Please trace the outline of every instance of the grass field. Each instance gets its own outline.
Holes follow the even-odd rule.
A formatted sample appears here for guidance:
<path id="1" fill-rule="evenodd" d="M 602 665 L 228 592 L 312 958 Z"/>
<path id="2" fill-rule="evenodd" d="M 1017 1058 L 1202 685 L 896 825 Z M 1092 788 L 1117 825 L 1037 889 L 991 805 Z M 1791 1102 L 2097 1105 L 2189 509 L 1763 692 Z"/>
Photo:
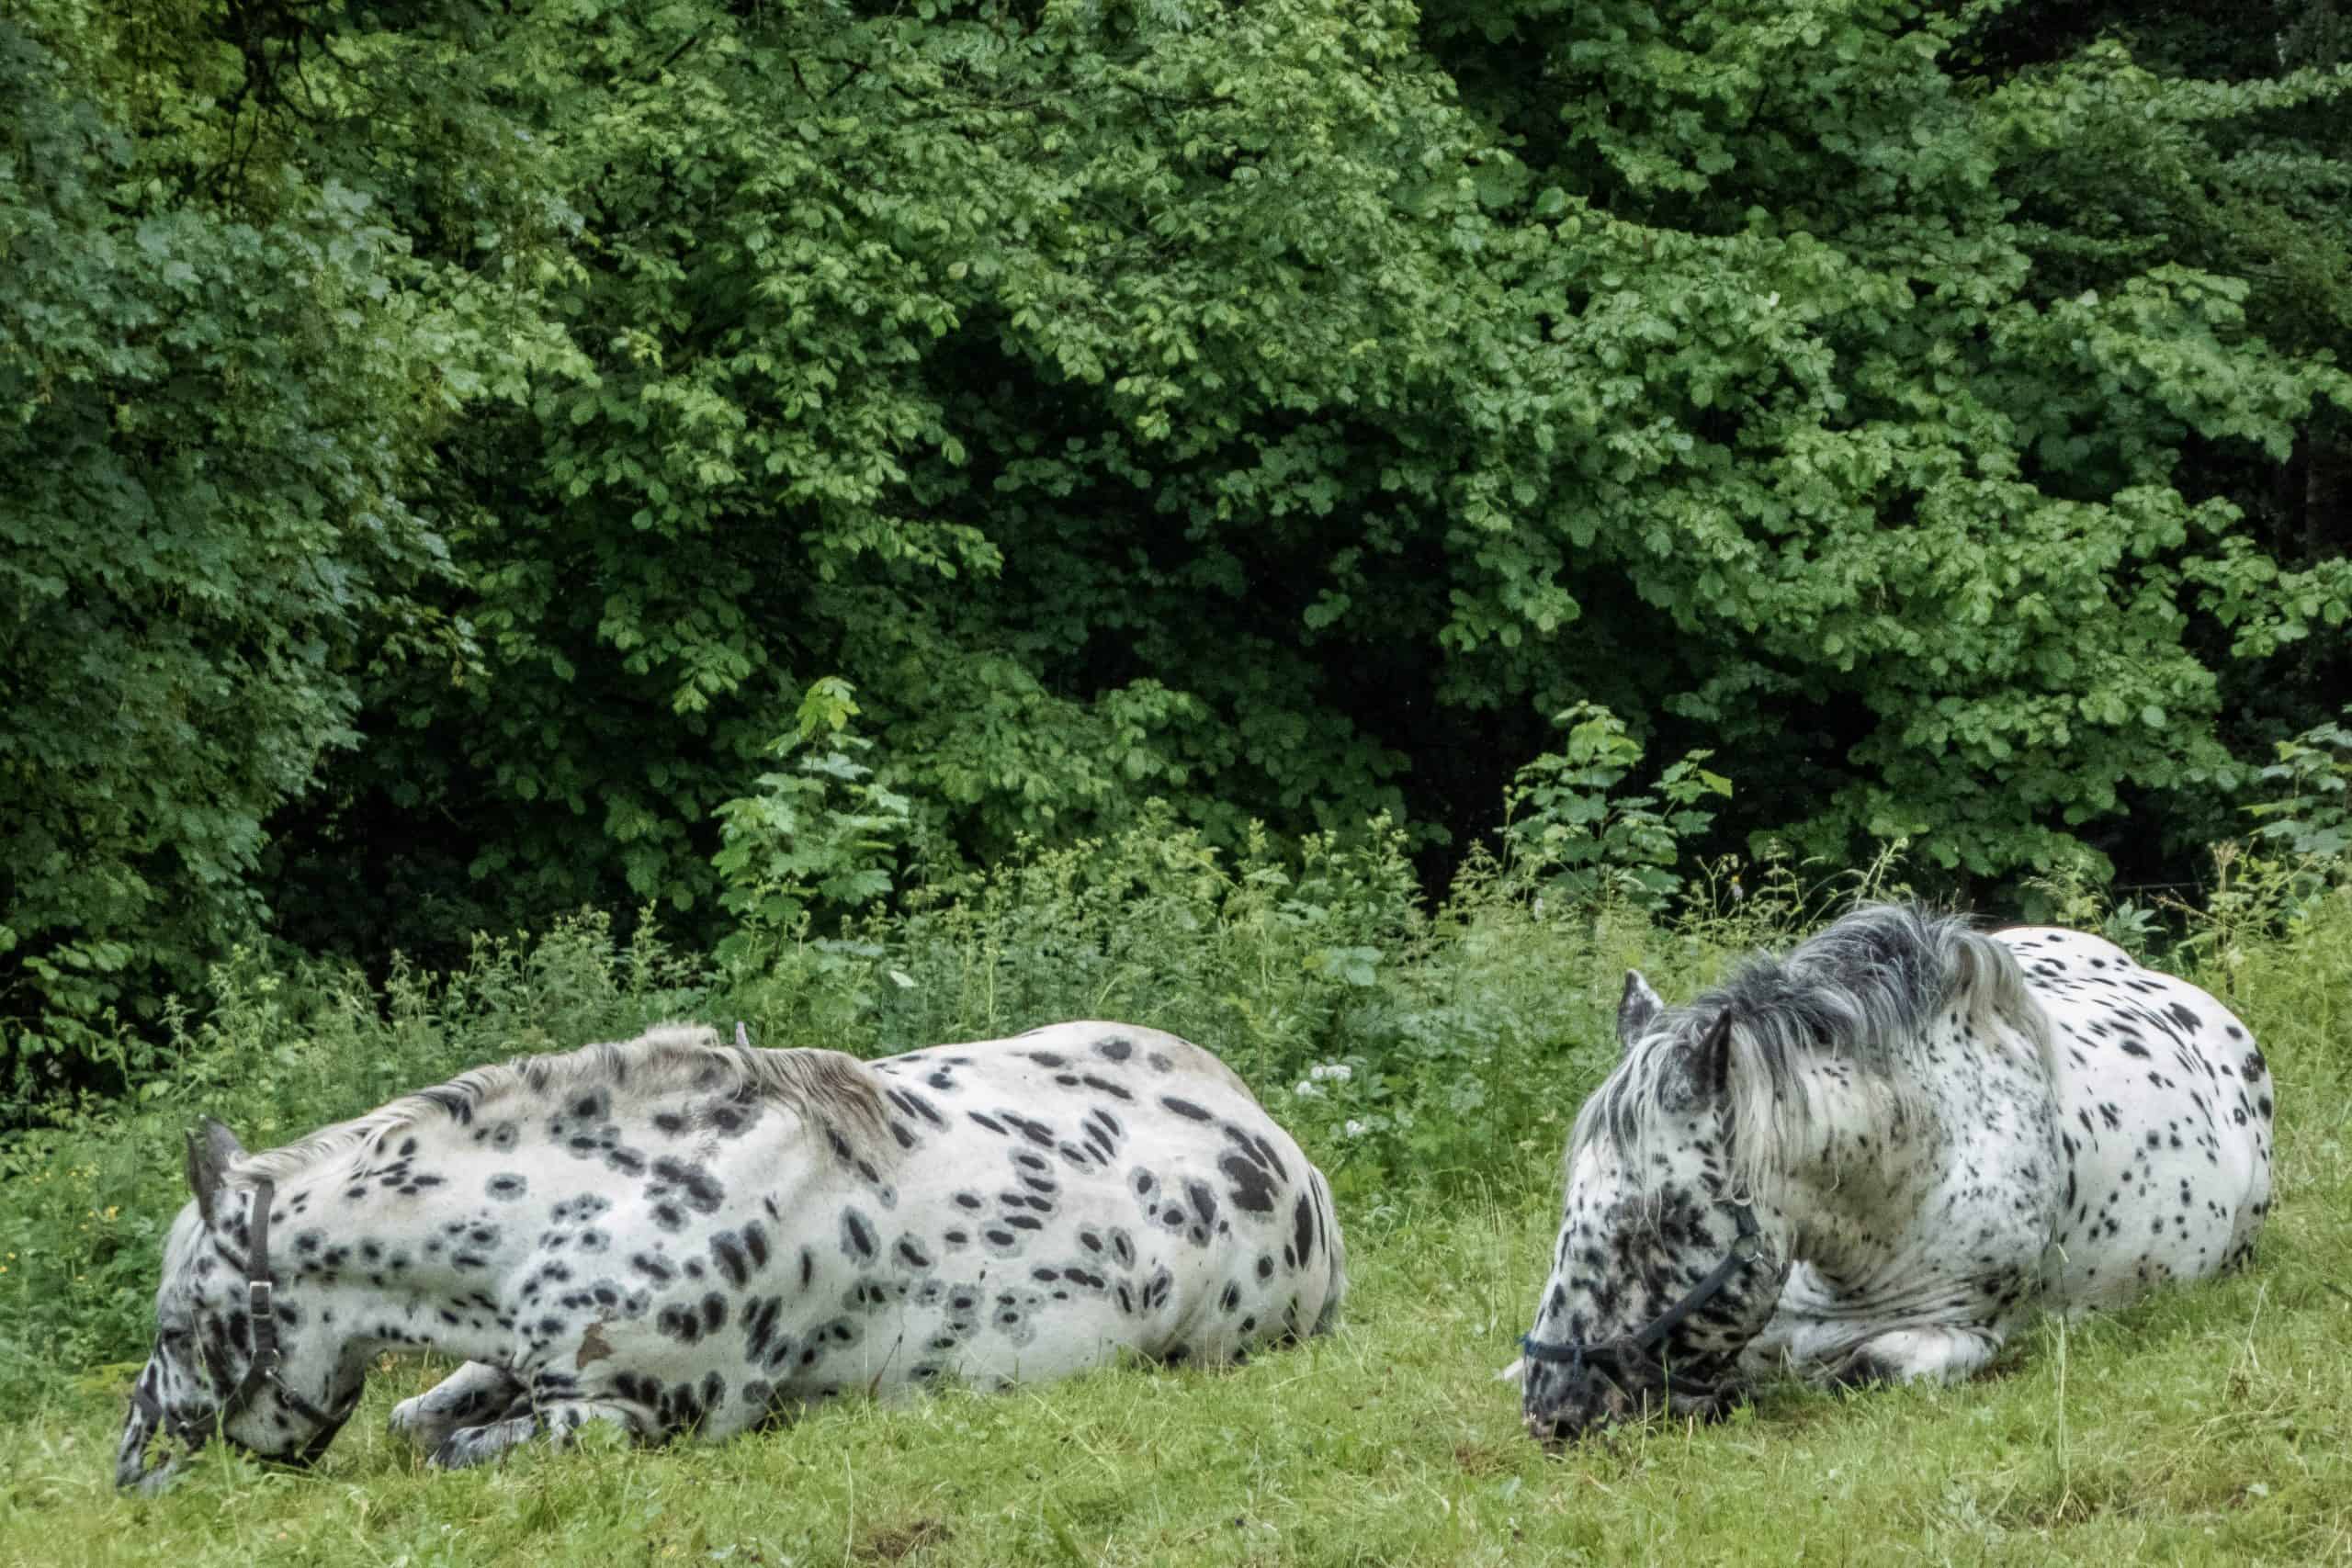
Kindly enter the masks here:
<path id="1" fill-rule="evenodd" d="M 2112 1316 L 2044 1327 L 2010 1348 L 1993 1375 L 1956 1388 L 1828 1395 L 1781 1386 L 1713 1427 L 1659 1425 L 1547 1458 L 1519 1432 L 1514 1390 L 1495 1382 L 1539 1284 L 1551 1226 L 1544 1181 L 1439 1209 L 1412 1207 L 1358 1236 L 1352 1313 L 1340 1333 L 1229 1373 L 1127 1370 L 1008 1396 L 950 1393 L 899 1406 L 839 1406 L 790 1429 L 716 1447 L 637 1451 L 609 1440 L 468 1473 L 435 1474 L 381 1429 L 389 1407 L 435 1375 L 412 1364 L 378 1378 L 358 1417 L 314 1473 L 275 1473 L 211 1450 L 179 1487 L 153 1501 L 118 1498 L 110 1482 L 121 1380 L 100 1377 L 0 1433 L 0 1559 L 13 1564 L 888 1563 L 1464 1563 L 1604 1561 L 1945 1562 L 2352 1562 L 2352 1303 L 2334 1283 L 2352 1277 L 2352 1162 L 2307 1114 L 2281 1165 L 2282 1201 L 2255 1269 Z"/>
<path id="2" fill-rule="evenodd" d="M 1515 1390 L 1494 1380 L 1532 1312 L 1555 1222 L 1557 1129 L 1489 1147 L 1482 1175 L 1420 1183 L 1348 1171 L 1339 1187 L 1355 1282 L 1340 1332 L 1227 1373 L 1132 1368 L 1011 1394 L 944 1393 L 898 1405 L 842 1404 L 784 1430 L 711 1447 L 635 1450 L 599 1432 L 571 1452 L 531 1451 L 484 1472 L 436 1474 L 382 1430 L 388 1409 L 443 1370 L 401 1363 L 374 1379 L 359 1415 L 317 1470 L 300 1474 L 260 1468 L 215 1447 L 161 1498 L 118 1497 L 111 1474 L 130 1367 L 18 1366 L 0 1435 L 0 1564 L 552 1564 L 1507 1563 L 1596 1562 L 2352 1562 L 2352 900 L 2292 931 L 2225 944 L 2233 1001 L 2265 1044 L 2279 1086 L 2276 1209 L 2253 1269 L 2099 1318 L 2044 1325 L 2013 1343 L 1988 1375 L 1961 1386 L 1831 1395 L 1778 1385 L 1713 1427 L 1656 1424 L 1551 1456 L 1521 1434 Z M 151 1124 L 130 1164 L 176 1165 Z M 42 1303 L 0 1289 L 0 1301 L 29 1322 Z M 90 1168 L 106 1166 L 104 1126 L 92 1125 Z"/>

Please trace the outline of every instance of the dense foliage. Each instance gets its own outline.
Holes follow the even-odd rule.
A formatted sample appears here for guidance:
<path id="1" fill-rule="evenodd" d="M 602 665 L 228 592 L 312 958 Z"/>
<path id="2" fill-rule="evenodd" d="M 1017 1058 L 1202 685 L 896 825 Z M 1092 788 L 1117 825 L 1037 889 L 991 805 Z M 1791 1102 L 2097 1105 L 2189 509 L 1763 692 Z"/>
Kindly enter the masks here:
<path id="1" fill-rule="evenodd" d="M 88 1053 L 261 919 L 303 948 L 457 958 L 472 931 L 653 900 L 696 942 L 732 930 L 744 952 L 1041 840 L 1183 827 L 1227 849 L 1392 818 L 1435 871 L 1486 832 L 1571 709 L 1590 750 L 1710 750 L 1603 830 L 1631 847 L 1654 827 L 1849 860 L 1905 838 L 1948 885 L 2005 885 L 2060 866 L 2176 873 L 2226 830 L 2274 742 L 2325 717 L 2344 682 L 2352 417 L 2352 118 L 2334 6 L 1589 0 L 1123 0 L 424 6 L 396 0 L 27 0 L 0 37 L 0 1006 L 13 1072 Z"/>

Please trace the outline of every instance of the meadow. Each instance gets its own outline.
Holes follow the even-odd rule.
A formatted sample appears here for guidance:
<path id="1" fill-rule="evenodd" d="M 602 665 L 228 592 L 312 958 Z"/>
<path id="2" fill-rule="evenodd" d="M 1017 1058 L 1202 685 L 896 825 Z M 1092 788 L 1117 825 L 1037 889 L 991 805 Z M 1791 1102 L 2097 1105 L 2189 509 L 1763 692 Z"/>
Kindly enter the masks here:
<path id="1" fill-rule="evenodd" d="M 2352 0 L 918 0 L 918 4 L 385 5 L 306 0 L 9 0 L 0 7 L 0 1564 L 1994 1562 L 2352 1562 Z M 118 1496 L 114 1452 L 199 1116 L 264 1150 L 481 1064 L 691 1021 L 868 1056 L 1082 1018 L 1164 1027 L 1219 1053 L 1329 1175 L 1354 1280 L 1338 1332 L 1226 1373 L 1130 1365 L 1056 1387 L 840 1407 L 717 1450 L 583 1445 L 445 1476 L 389 1439 L 384 1416 L 446 1368 L 388 1362 L 323 1463 L 300 1473 L 209 1450 L 166 1495 Z M 1623 973 L 1638 964 L 1670 1002 L 1905 881 L 1988 912 L 2091 929 L 2219 992 L 2256 1032 L 2277 1077 L 2276 1211 L 2251 1269 L 2093 1320 L 2040 1325 L 1965 1385 L 1840 1396 L 1767 1385 L 1716 1425 L 1653 1424 L 1545 1454 L 1497 1376 L 1534 1313 L 1576 1109 L 1610 1069 Z"/>
<path id="2" fill-rule="evenodd" d="M 589 917 L 535 940 L 483 943 L 464 969 L 382 986 L 243 958 L 141 1071 L 148 1087 L 129 1101 L 89 1101 L 1 1145 L 0 1563 L 907 1563 L 2352 1561 L 2352 1160 L 2345 1110 L 2352 1085 L 2352 892 L 2240 861 L 2203 908 L 2159 920 L 2072 887 L 2050 890 L 2060 912 L 2160 954 L 2230 1000 L 2260 1038 L 2278 1082 L 2277 1206 L 2252 1269 L 2106 1316 L 2041 1325 L 1965 1385 L 1835 1395 L 1777 1384 L 1713 1426 L 1657 1422 L 1550 1455 L 1522 1436 L 1514 1390 L 1494 1380 L 1531 1314 L 1555 1221 L 1559 1146 L 1576 1106 L 1610 1061 L 1609 1010 L 1628 962 L 1679 999 L 1749 946 L 1784 941 L 1854 894 L 1895 892 L 1888 872 L 1815 885 L 1786 865 L 1704 878 L 1668 911 L 1606 900 L 1563 911 L 1474 873 L 1435 910 L 1422 908 L 1393 843 L 1323 844 L 1300 866 L 1207 853 L 1175 831 L 1027 856 L 928 907 L 728 972 Z M 475 1472 L 437 1474 L 382 1429 L 387 1411 L 446 1369 L 387 1361 L 345 1434 L 311 1472 L 281 1472 L 213 1448 L 164 1496 L 118 1497 L 111 1467 L 129 1377 L 144 1353 L 157 1236 L 179 1201 L 178 1128 L 211 1110 L 258 1146 L 489 1056 L 611 1036 L 665 1015 L 747 1020 L 763 1042 L 886 1047 L 1004 1032 L 1054 1017 L 1114 1016 L 1179 1029 L 1235 1060 L 1334 1179 L 1355 1281 L 1340 1331 L 1228 1372 L 1126 1367 L 1047 1388 L 844 1405 L 728 1445 L 637 1450 L 604 1435 Z"/>

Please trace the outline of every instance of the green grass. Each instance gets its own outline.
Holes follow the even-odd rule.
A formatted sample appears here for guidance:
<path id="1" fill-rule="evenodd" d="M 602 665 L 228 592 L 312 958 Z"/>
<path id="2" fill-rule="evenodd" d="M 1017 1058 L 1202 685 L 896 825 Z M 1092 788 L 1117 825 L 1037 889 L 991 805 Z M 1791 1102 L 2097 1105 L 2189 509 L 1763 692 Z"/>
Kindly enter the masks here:
<path id="1" fill-rule="evenodd" d="M 1959 1387 L 1833 1395 L 1781 1385 L 1713 1427 L 1659 1424 L 1548 1458 L 1520 1433 L 1514 1391 L 1493 1381 L 1540 1283 L 1552 1224 L 1548 1170 L 1486 1197 L 1406 1210 L 1355 1241 L 1357 1287 L 1341 1332 L 1229 1373 L 1129 1369 L 1004 1396 L 953 1392 L 897 1405 L 854 1404 L 726 1445 L 640 1451 L 604 1439 L 469 1473 L 436 1474 L 381 1429 L 385 1413 L 436 1371 L 407 1363 L 377 1379 L 355 1423 L 314 1473 L 271 1472 L 215 1450 L 163 1498 L 120 1499 L 110 1485 L 122 1380 L 97 1376 L 0 1432 L 0 1561 L 24 1564 L 466 1563 L 1511 1563 L 1591 1561 L 2011 1562 L 2164 1561 L 2313 1562 L 2352 1557 L 2352 1302 L 2328 1286 L 2352 1276 L 2345 1225 L 2352 1173 L 2341 1139 L 2311 1138 L 2282 1161 L 2282 1201 L 2255 1269 L 2106 1317 L 2044 1327 L 2010 1348 L 1992 1375 Z"/>
<path id="2" fill-rule="evenodd" d="M 2208 917 L 2196 949 L 2268 1052 L 2279 1087 L 2276 1209 L 2253 1269 L 2075 1325 L 2042 1324 L 1969 1384 L 1834 1396 L 1782 1384 L 1710 1427 L 1658 1423 L 1548 1457 L 1521 1434 L 1515 1390 L 1495 1382 L 1541 1288 L 1556 1207 L 1556 1155 L 1624 960 L 1636 957 L 1684 996 L 1749 931 L 1543 928 L 1490 908 L 1296 1038 L 1255 1047 L 1259 1085 L 1336 1177 L 1355 1282 L 1340 1332 L 1228 1373 L 1127 1368 L 1044 1389 L 834 1407 L 791 1428 L 718 1446 L 636 1450 L 600 1432 L 571 1452 L 528 1451 L 485 1472 L 439 1475 L 382 1431 L 386 1412 L 445 1370 L 403 1362 L 377 1377 L 354 1423 L 314 1472 L 273 1472 L 215 1449 L 162 1498 L 118 1497 L 111 1469 L 140 1314 L 134 1292 L 153 1291 L 152 1227 L 173 1201 L 172 1106 L 94 1113 L 17 1147 L 0 1198 L 0 1250 L 44 1253 L 0 1280 L 0 1564 L 318 1564 L 1260 1563 L 2352 1562 L 2352 894 L 2337 890 L 2290 922 Z M 537 980 L 517 970 L 513 1000 L 369 1023 L 255 1014 L 184 1061 L 172 1095 L 242 1095 L 253 1122 L 315 1116 L 361 1065 L 401 1072 L 519 1035 L 549 994 L 613 1020 L 673 1005 L 675 988 L 592 995 L 601 959 Z M 1389 1100 L 1346 1107 L 1287 1098 L 1300 1063 L 1329 1053 L 1425 1086 L 1409 1123 Z M 1155 976 L 1137 964 L 1138 987 L 1243 1013 L 1294 1017 L 1293 993 Z M 1380 1158 L 1338 1131 L 1341 1111 L 1392 1119 Z M 1295 953 L 1266 963 L 1272 988 L 1319 972 Z M 80 1338 L 67 1331 L 85 1305 L 106 1322 Z M 1252 935 L 1234 951 L 1261 956 L 1273 939 Z M 1041 992 L 1039 1010 L 1091 1010 Z M 953 1020 L 908 1022 L 948 1038 Z"/>

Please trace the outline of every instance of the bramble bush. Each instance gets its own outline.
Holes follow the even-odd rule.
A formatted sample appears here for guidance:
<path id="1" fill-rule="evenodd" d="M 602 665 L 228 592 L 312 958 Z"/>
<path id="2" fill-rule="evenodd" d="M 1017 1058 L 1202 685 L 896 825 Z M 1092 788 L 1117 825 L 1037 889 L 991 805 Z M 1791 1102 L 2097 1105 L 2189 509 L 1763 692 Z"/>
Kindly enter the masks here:
<path id="1" fill-rule="evenodd" d="M 1690 843 L 1707 833 L 1715 814 L 1701 806 L 1706 796 L 1730 797 L 1730 781 L 1700 766 L 1713 753 L 1696 749 L 1661 772 L 1650 792 L 1610 797 L 1611 793 L 1641 761 L 1645 750 L 1615 715 L 1596 704 L 1581 702 L 1554 716 L 1554 728 L 1567 731 L 1562 751 L 1543 753 L 1521 768 L 1506 795 L 1504 840 L 1517 875 L 1574 903 L 1619 898 L 1645 910 L 1663 908 L 1683 883 L 1676 868 Z"/>
<path id="2" fill-rule="evenodd" d="M 735 919 L 735 930 L 716 948 L 718 964 L 732 969 L 756 968 L 778 942 L 805 936 L 820 909 L 835 916 L 865 907 L 891 890 L 898 851 L 913 829 L 909 800 L 874 783 L 873 771 L 856 759 L 874 749 L 874 741 L 854 732 L 852 722 L 859 710 L 850 685 L 835 676 L 813 682 L 801 705 L 794 731 L 772 744 L 771 752 L 790 769 L 761 775 L 756 792 L 718 807 L 722 846 L 711 863 L 722 881 L 719 904 Z"/>

